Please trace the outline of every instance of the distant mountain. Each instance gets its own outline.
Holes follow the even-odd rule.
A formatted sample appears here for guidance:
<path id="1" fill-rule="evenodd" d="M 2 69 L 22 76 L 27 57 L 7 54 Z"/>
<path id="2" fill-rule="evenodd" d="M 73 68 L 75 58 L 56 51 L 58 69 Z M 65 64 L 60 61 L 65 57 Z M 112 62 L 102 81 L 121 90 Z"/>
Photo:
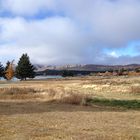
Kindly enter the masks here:
<path id="1" fill-rule="evenodd" d="M 95 71 L 95 72 L 99 71 L 103 71 L 116 70 L 123 69 L 121 68 L 128 70 L 133 70 L 137 68 L 140 68 L 140 64 L 136 64 L 122 65 L 97 65 L 91 64 L 87 64 L 85 65 L 67 65 L 59 66 L 43 65 L 35 65 L 37 73 L 38 72 L 39 72 L 47 70 L 67 70 L 82 71 Z"/>

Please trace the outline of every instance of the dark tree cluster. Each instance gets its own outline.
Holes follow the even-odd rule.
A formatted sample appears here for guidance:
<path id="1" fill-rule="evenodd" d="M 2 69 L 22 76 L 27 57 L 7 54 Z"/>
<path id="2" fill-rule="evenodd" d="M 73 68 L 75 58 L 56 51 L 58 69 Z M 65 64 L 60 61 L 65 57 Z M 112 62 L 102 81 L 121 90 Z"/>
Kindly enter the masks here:
<path id="1" fill-rule="evenodd" d="M 73 77 L 74 76 L 74 72 L 67 70 L 65 70 L 62 72 L 62 76 L 65 77 Z"/>
<path id="2" fill-rule="evenodd" d="M 28 78 L 34 78 L 35 76 L 35 68 L 31 63 L 28 55 L 27 54 L 23 54 L 20 59 L 16 67 L 14 67 L 13 62 L 14 61 L 10 62 L 9 61 L 7 62 L 5 68 L 0 62 L 0 78 L 2 78 L 2 77 L 7 80 L 11 80 L 14 76 L 19 79 L 22 80 L 26 80 Z"/>

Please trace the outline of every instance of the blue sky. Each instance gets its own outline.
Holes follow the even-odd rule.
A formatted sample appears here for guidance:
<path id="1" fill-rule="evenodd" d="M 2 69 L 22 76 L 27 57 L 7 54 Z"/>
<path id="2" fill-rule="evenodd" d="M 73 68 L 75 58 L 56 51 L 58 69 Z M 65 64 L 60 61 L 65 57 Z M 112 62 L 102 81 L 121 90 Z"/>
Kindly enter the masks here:
<path id="1" fill-rule="evenodd" d="M 140 53 L 138 49 L 140 45 L 140 42 L 136 41 L 133 41 L 129 43 L 125 46 L 118 49 L 119 48 L 115 48 L 109 49 L 111 48 L 106 48 L 104 49 L 104 53 L 108 54 L 113 56 L 114 54 L 114 57 L 125 56 L 131 56 L 132 57 L 139 56 Z"/>
<path id="2" fill-rule="evenodd" d="M 23 52 L 24 53 L 28 53 L 33 63 L 50 65 L 71 64 L 111 64 L 109 65 L 121 64 L 140 63 L 140 0 L 114 0 L 116 1 L 108 0 L 70 0 L 72 1 L 64 0 L 0 0 L 0 60 L 3 64 L 8 60 L 16 59 L 16 63 Z"/>

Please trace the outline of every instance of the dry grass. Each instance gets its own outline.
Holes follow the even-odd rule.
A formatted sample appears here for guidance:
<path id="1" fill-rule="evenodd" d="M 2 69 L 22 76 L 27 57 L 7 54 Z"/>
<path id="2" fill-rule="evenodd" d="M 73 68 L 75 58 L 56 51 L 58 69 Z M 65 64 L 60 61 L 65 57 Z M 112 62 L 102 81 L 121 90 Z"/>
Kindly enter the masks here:
<path id="1" fill-rule="evenodd" d="M 139 140 L 140 138 L 140 111 L 130 107 L 134 105 L 134 106 L 139 105 L 140 97 L 139 91 L 140 81 L 140 77 L 87 77 L 81 78 L 69 78 L 62 80 L 35 81 L 31 81 L 15 83 L 6 84 L 0 85 L 0 87 L 6 87 L 1 89 L 0 90 L 0 139 L 5 140 L 27 140 L 82 140 Z M 91 97 L 94 100 L 91 100 L 92 106 L 85 106 Z M 120 108 L 120 104 L 126 107 L 127 108 Z M 127 107 L 132 108 L 128 110 Z M 23 100 L 18 100 L 21 98 Z"/>
<path id="2" fill-rule="evenodd" d="M 91 99 L 90 95 L 84 94 L 79 93 L 71 91 L 71 92 L 67 94 L 68 95 L 60 99 L 60 102 L 69 104 L 82 105 L 87 105 L 87 101 L 90 97 Z"/>
<path id="3" fill-rule="evenodd" d="M 61 87 L 63 89 L 48 89 L 44 90 L 32 88 L 17 88 L 13 87 L 11 88 L 1 88 L 0 91 L 0 99 L 23 99 L 21 100 L 29 99 L 42 98 L 40 97 L 44 98 L 44 100 L 51 102 L 51 101 L 59 103 L 67 104 L 80 105 L 89 105 L 96 104 L 104 106 L 121 107 L 135 109 L 139 109 L 140 107 L 140 102 L 136 100 L 118 100 L 99 98 L 95 97 L 91 94 L 88 94 L 82 93 L 77 90 L 66 90 Z M 133 91 L 134 93 L 138 93 L 138 89 L 133 87 Z"/>
<path id="4" fill-rule="evenodd" d="M 33 88 L 24 88 L 26 87 L 22 88 L 12 87 L 10 88 L 0 88 L 0 99 L 28 99 L 37 98 L 41 97 L 36 93 L 40 92 L 38 91 Z"/>
<path id="5" fill-rule="evenodd" d="M 36 93 L 37 91 L 33 88 L 22 88 L 12 87 L 10 88 L 0 88 L 0 94 L 10 95 L 17 94 L 21 94 L 19 95 L 24 94 Z"/>
<path id="6" fill-rule="evenodd" d="M 56 89 L 47 89 L 42 92 L 43 96 L 44 94 L 44 99 L 46 99 L 48 101 L 54 101 L 58 103 L 72 104 L 79 105 L 86 105 L 86 103 L 87 99 L 91 98 L 91 96 L 87 94 L 81 93 L 77 90 L 65 90 L 65 89 L 61 87 L 62 88 Z"/>
<path id="7" fill-rule="evenodd" d="M 140 86 L 131 86 L 131 88 L 130 93 L 138 95 L 140 95 Z"/>
<path id="8" fill-rule="evenodd" d="M 98 106 L 91 107 L 87 106 L 78 106 L 66 104 L 58 104 L 38 101 L 22 102 L 15 101 L 13 102 L 0 102 L 0 139 L 3 140 L 33 140 L 92 140 L 133 140 L 139 140 L 140 136 L 139 131 L 140 133 L 140 126 L 139 128 L 140 120 L 140 111 L 127 111 L 116 109 L 107 108 Z"/>

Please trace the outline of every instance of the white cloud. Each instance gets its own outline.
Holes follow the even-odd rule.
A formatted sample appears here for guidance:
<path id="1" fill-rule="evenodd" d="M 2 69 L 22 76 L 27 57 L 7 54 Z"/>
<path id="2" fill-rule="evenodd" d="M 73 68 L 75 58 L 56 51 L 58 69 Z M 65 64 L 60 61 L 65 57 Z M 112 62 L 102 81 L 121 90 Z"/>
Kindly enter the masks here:
<path id="1" fill-rule="evenodd" d="M 75 22 L 68 18 L 56 17 L 52 17 L 54 18 L 49 18 L 41 20 L 33 20 L 29 22 L 22 18 L 8 19 L 10 18 L 3 19 L 3 17 L 0 21 L 1 29 L 1 35 L 0 33 L 1 40 L 4 43 L 0 46 L 2 51 L 0 53 L 1 55 L 6 53 L 6 50 L 14 50 L 15 56 L 19 57 L 23 52 L 28 52 L 31 57 L 34 61 L 35 62 L 44 63 L 48 62 L 49 63 L 73 63 L 71 62 L 77 63 L 75 62 L 80 63 L 80 59 L 85 59 L 83 57 L 87 48 L 91 43 L 91 41 L 90 36 L 81 31 L 77 24 Z"/>
<path id="2" fill-rule="evenodd" d="M 138 0 L 117 0 L 113 1 L 109 0 L 87 0 L 85 3 L 85 0 L 76 0 L 78 1 L 72 0 L 70 1 L 60 0 L 63 4 L 63 8 L 64 8 L 68 15 L 75 17 L 75 19 L 79 19 L 82 22 L 88 24 L 91 28 L 93 35 L 94 39 L 95 39 L 102 44 L 110 46 L 121 46 L 125 45 L 129 42 L 127 41 L 135 40 L 139 40 L 140 38 L 140 27 L 139 29 L 140 21 L 140 1 Z"/>
<path id="3" fill-rule="evenodd" d="M 0 0 L 3 2 L 1 2 L 3 10 L 6 10 L 11 12 L 16 15 L 31 16 L 36 14 L 41 10 L 50 10 L 55 4 L 53 0 Z"/>
<path id="4" fill-rule="evenodd" d="M 1 11 L 5 12 L 9 11 L 15 18 L 1 17 L 0 22 L 0 30 L 1 28 L 0 37 L 0 49 L 1 47 L 0 55 L 6 55 L 6 49 L 10 50 L 10 48 L 14 51 L 14 55 L 16 58 L 20 56 L 22 52 L 28 52 L 34 62 L 41 63 L 50 63 L 48 64 L 64 63 L 115 63 L 115 60 L 122 60 L 129 61 L 125 58 L 114 52 L 104 54 L 103 52 L 104 48 L 111 48 L 111 50 L 121 47 L 126 47 L 129 42 L 137 40 L 140 40 L 140 1 L 138 0 L 82 0 L 73 0 L 69 1 L 63 0 L 1 0 Z M 31 20 L 30 18 L 26 19 L 25 17 L 35 16 L 39 14 L 41 10 L 45 12 L 51 11 L 57 13 L 63 13 L 65 17 L 58 16 L 47 17 L 43 19 L 37 19 Z M 126 56 L 135 62 L 137 58 Z M 114 62 L 110 60 L 113 58 Z"/>
<path id="5" fill-rule="evenodd" d="M 90 29 L 93 35 L 93 38 L 98 42 L 96 43 L 100 42 L 105 45 L 112 46 L 121 46 L 121 47 L 125 45 L 130 41 L 135 40 L 139 40 L 140 38 L 140 27 L 139 29 L 140 21 L 140 1 L 138 0 L 122 0 L 124 1 L 118 0 L 113 1 L 109 0 L 87 0 L 85 3 L 85 0 L 73 0 L 69 1 L 63 0 L 35 0 L 37 1 L 31 0 L 2 0 L 4 5 L 3 8 L 6 9 L 16 15 L 26 15 L 26 16 L 38 14 L 40 10 L 45 10 L 47 13 L 47 10 L 56 11 L 58 12 L 61 11 L 67 16 L 69 16 L 75 20 L 77 20 L 83 24 L 86 24 Z"/>
<path id="6" fill-rule="evenodd" d="M 107 55 L 109 55 L 109 56 L 117 58 L 120 56 L 114 51 L 113 51 Z"/>

